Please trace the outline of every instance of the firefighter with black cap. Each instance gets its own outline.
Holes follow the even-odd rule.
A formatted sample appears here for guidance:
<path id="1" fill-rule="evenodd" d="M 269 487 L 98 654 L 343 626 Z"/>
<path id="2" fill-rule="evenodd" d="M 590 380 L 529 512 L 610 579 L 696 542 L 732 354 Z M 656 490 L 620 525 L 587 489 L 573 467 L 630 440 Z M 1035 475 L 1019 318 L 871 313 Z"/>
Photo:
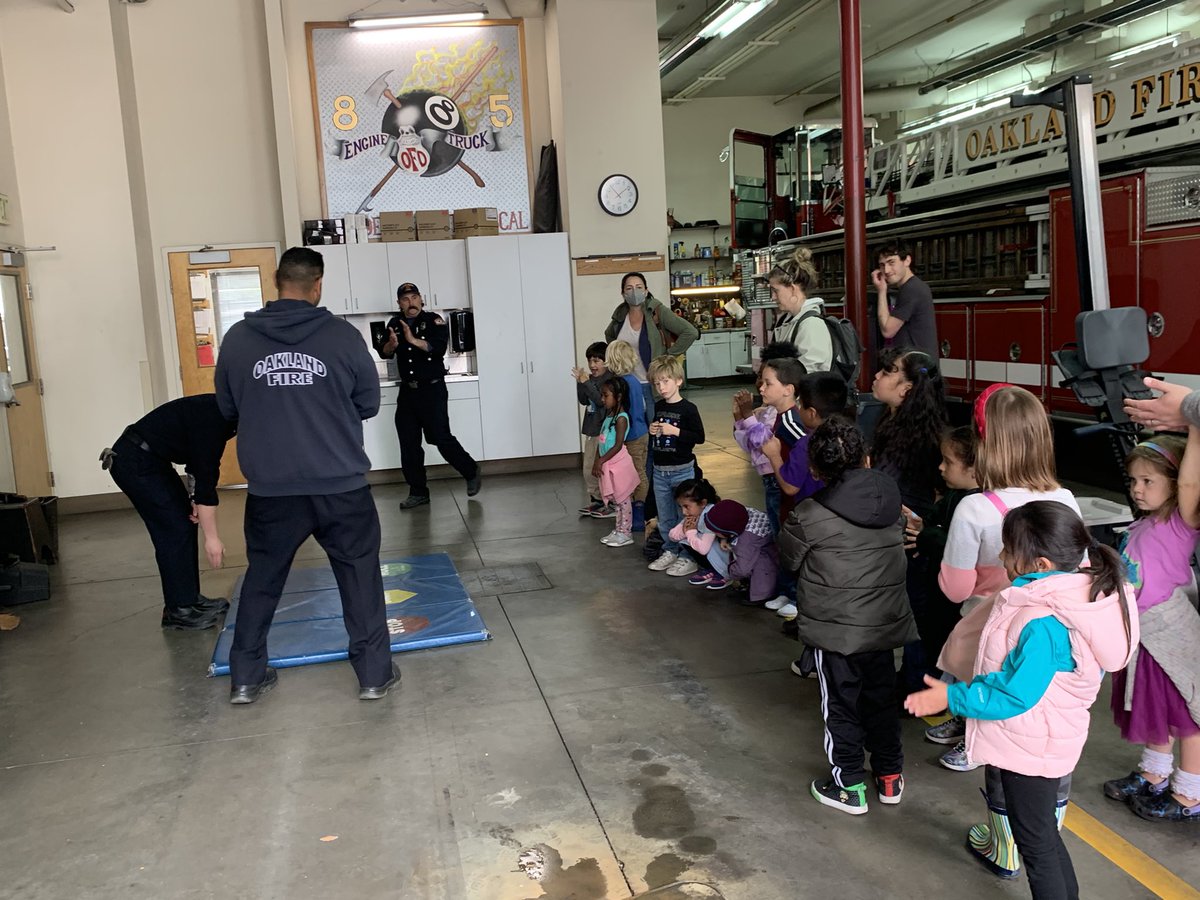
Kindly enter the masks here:
<path id="1" fill-rule="evenodd" d="M 424 310 L 422 294 L 415 284 L 406 281 L 396 289 L 400 313 L 387 322 L 387 340 L 377 351 L 383 359 L 397 359 L 399 387 L 395 422 L 400 446 L 402 471 L 409 486 L 409 495 L 400 505 L 400 509 L 410 509 L 430 503 L 430 496 L 425 471 L 422 435 L 466 481 L 468 496 L 475 496 L 481 488 L 481 475 L 479 466 L 450 431 L 444 359 L 449 340 L 449 330 L 446 321 L 436 313 Z"/>

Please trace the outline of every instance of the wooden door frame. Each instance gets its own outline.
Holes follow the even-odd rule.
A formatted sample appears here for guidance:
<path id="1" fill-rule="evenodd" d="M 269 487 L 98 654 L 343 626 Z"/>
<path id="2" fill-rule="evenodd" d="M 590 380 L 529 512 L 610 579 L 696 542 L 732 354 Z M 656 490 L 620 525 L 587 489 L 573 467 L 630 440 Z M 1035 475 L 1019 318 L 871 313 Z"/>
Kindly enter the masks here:
<path id="1" fill-rule="evenodd" d="M 161 248 L 160 262 L 162 275 L 159 299 L 160 341 L 162 346 L 164 362 L 169 369 L 167 373 L 168 399 L 177 399 L 184 396 L 175 318 L 175 312 L 171 289 L 169 254 L 181 252 L 193 253 L 263 249 L 275 249 L 277 263 L 282 254 L 282 244 L 278 241 L 257 241 L 253 242 L 231 243 L 204 246 L 186 245 Z"/>
<path id="2" fill-rule="evenodd" d="M 26 363 L 29 377 L 27 381 L 15 384 L 13 388 L 30 385 L 38 394 L 41 432 L 41 444 L 44 451 L 46 469 L 44 493 L 48 495 L 54 493 L 53 474 L 53 465 L 46 421 L 45 398 L 43 394 L 42 370 L 37 339 L 33 302 L 30 292 L 31 281 L 27 264 L 16 266 L 0 264 L 0 274 L 16 276 L 18 286 L 18 301 L 25 345 Z M 17 459 L 14 451 L 13 456 L 14 477 L 17 493 L 22 492 L 20 474 L 17 470 Z M 12 421 L 9 421 L 9 441 L 13 443 Z M 32 495 L 41 495 L 44 491 L 37 490 L 28 492 Z"/>

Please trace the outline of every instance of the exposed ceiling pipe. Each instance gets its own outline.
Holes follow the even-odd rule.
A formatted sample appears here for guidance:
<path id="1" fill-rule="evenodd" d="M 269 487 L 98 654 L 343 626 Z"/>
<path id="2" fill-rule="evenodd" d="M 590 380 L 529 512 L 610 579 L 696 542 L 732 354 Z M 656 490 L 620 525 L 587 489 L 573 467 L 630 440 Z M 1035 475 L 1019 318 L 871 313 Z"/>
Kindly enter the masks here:
<path id="1" fill-rule="evenodd" d="M 804 17 L 823 6 L 829 5 L 832 0 L 806 0 L 797 10 L 755 38 L 749 41 L 689 84 L 669 97 L 664 102 L 684 102 L 702 91 L 712 83 L 722 81 L 724 77 L 768 48 L 778 46 L 780 38 L 787 32 L 795 28 Z"/>
<path id="2" fill-rule="evenodd" d="M 1121 25 L 1173 5 L 1176 0 L 1114 0 L 1114 2 L 1057 20 L 1050 28 L 1035 34 L 1023 35 L 992 46 L 985 51 L 922 83 L 921 90 L 927 92 L 943 87 L 963 85 L 1023 62 L 1030 62 L 1084 35 Z"/>
<path id="3" fill-rule="evenodd" d="M 62 10 L 68 13 L 72 13 L 76 12 L 74 3 L 69 0 L 56 0 Z"/>
<path id="4" fill-rule="evenodd" d="M 963 23 L 1001 4 L 1006 0 L 984 0 L 984 2 L 971 3 L 928 27 L 918 29 L 911 34 L 883 46 L 864 56 L 863 60 L 865 64 L 886 54 L 920 42 L 928 38 L 930 32 L 952 25 Z M 802 87 L 775 101 L 776 106 L 798 96 L 817 93 L 828 93 L 831 89 L 830 85 L 840 79 L 840 71 L 836 71 L 816 81 Z"/>
<path id="5" fill-rule="evenodd" d="M 505 0 L 486 0 L 486 10 L 489 18 L 500 19 L 509 19 L 514 18 Z"/>
<path id="6" fill-rule="evenodd" d="M 938 92 L 922 95 L 918 92 L 918 85 L 909 85 L 867 90 L 863 96 L 863 114 L 869 116 L 891 113 L 901 109 L 941 106 L 948 102 L 949 89 L 942 89 Z M 836 96 L 806 107 L 800 121 L 839 115 L 841 110 L 841 96 Z"/>

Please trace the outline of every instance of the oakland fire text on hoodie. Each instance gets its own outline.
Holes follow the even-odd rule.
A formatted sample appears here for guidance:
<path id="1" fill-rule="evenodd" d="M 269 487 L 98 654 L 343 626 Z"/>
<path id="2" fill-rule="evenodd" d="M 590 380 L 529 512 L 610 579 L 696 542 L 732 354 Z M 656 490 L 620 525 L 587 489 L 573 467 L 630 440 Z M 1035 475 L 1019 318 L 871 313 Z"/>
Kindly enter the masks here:
<path id="1" fill-rule="evenodd" d="M 250 493 L 263 496 L 328 495 L 364 488 L 370 463 L 363 447 L 362 420 L 378 414 L 381 393 L 377 369 L 363 337 L 353 325 L 303 300 L 279 299 L 247 315 L 230 329 L 220 344 L 215 380 L 217 399 L 223 415 L 239 421 L 237 449 L 239 463 L 248 480 Z"/>

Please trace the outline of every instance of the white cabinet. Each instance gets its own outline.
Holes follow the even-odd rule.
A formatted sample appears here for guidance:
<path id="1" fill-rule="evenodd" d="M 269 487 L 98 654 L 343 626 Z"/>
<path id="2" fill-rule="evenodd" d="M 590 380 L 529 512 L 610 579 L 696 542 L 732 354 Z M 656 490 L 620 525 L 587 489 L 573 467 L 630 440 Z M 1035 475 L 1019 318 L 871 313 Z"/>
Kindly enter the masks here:
<path id="1" fill-rule="evenodd" d="M 423 289 L 427 306 L 438 309 L 466 308 L 472 305 L 471 292 L 467 271 L 465 239 L 423 242 L 427 257 L 427 283 L 415 282 Z"/>
<path id="2" fill-rule="evenodd" d="M 390 286 L 389 296 L 392 301 L 388 308 L 395 310 L 396 291 L 402 283 L 411 282 L 415 284 L 424 292 L 428 291 L 429 275 L 425 245 L 420 242 L 390 242 L 382 244 L 386 249 Z"/>
<path id="3" fill-rule="evenodd" d="M 575 389 L 569 373 L 573 363 L 574 327 L 567 237 L 565 233 L 467 238 L 467 258 L 476 328 L 481 420 L 486 460 L 578 452 L 579 444 Z"/>
<path id="4" fill-rule="evenodd" d="M 693 344 L 686 353 L 687 373 L 689 378 L 727 377 L 736 374 L 736 366 L 748 362 L 747 336 L 748 332 L 732 332 L 710 331 L 701 333 L 700 339 Z"/>
<path id="5" fill-rule="evenodd" d="M 347 245 L 318 245 L 311 248 L 321 254 L 324 260 L 324 272 L 321 305 L 327 308 L 335 315 L 344 315 L 354 312 L 349 275 L 349 267 L 347 255 Z"/>
<path id="6" fill-rule="evenodd" d="M 394 307 L 394 287 L 389 276 L 389 262 L 386 245 L 379 243 L 345 245 L 349 269 L 350 293 L 354 312 L 388 312 Z"/>
<path id="7" fill-rule="evenodd" d="M 395 385 L 383 385 L 380 410 L 376 416 L 363 422 L 364 448 L 371 462 L 372 470 L 400 469 L 401 461 L 398 439 L 394 424 L 399 387 Z M 456 381 L 452 379 L 447 382 L 449 417 L 451 432 L 471 456 L 478 460 L 484 458 L 483 437 L 477 381 Z M 427 466 L 444 464 L 445 460 L 434 446 L 425 444 L 425 462 Z"/>

